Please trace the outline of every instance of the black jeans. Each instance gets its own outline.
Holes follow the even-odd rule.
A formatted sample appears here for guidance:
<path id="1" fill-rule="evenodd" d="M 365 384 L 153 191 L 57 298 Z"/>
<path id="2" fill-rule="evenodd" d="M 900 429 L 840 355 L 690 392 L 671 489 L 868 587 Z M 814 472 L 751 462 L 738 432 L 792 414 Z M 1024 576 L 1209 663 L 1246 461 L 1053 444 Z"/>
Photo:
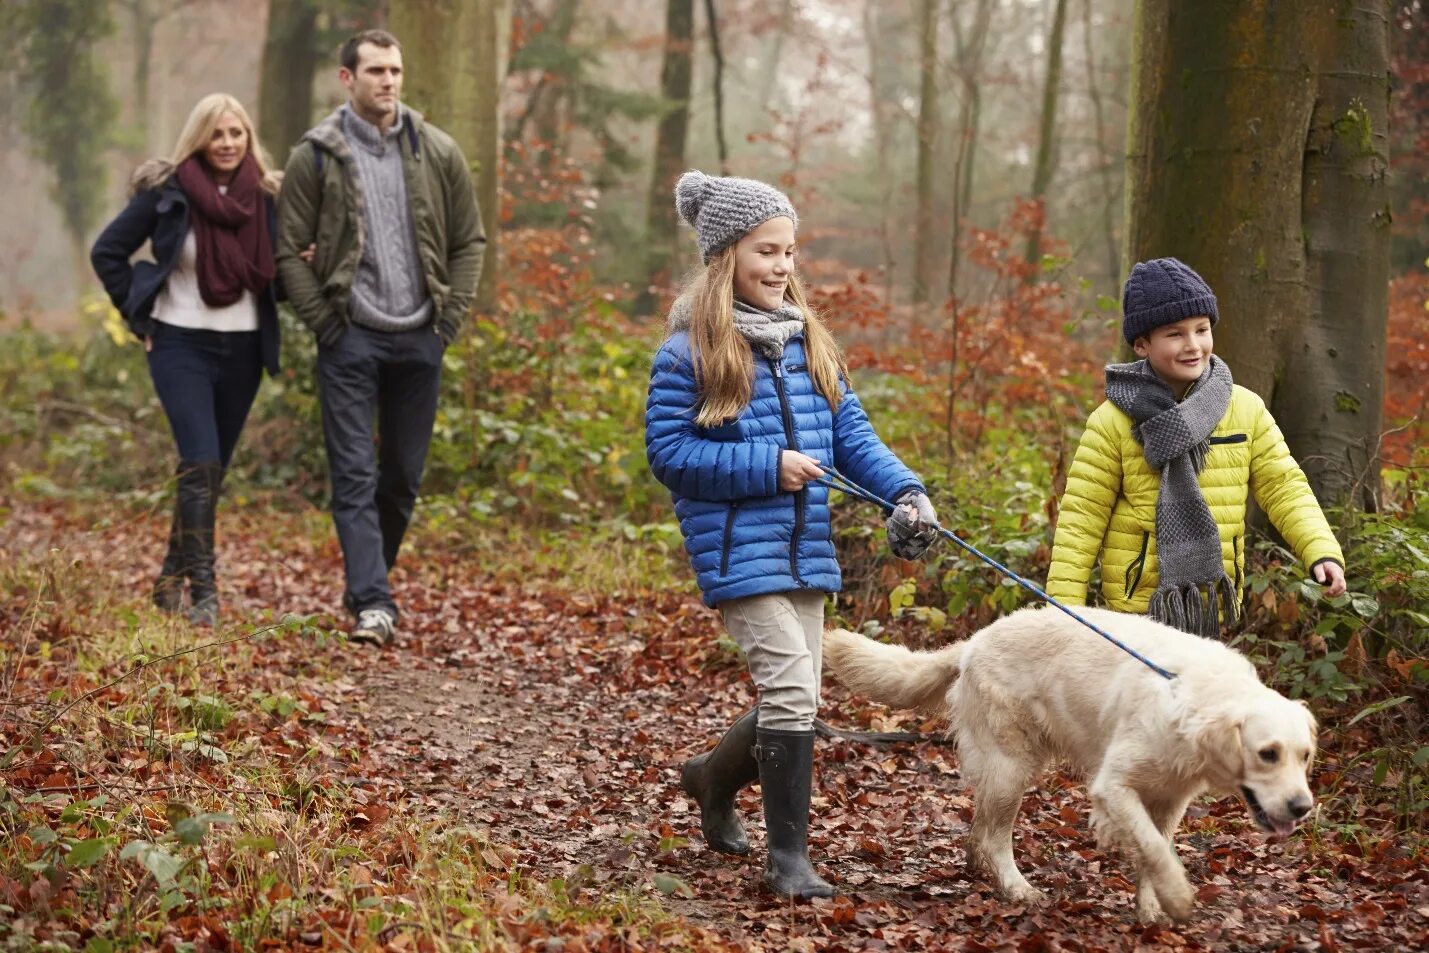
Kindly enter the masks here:
<path id="1" fill-rule="evenodd" d="M 185 465 L 212 463 L 227 467 L 257 392 L 262 372 L 259 332 L 224 332 L 183 328 L 156 322 L 148 362 L 153 382 L 177 444 L 181 462 Z"/>
<path id="2" fill-rule="evenodd" d="M 317 361 L 325 441 L 329 461 L 333 518 L 344 557 L 346 582 L 344 605 L 354 614 L 376 606 L 397 614 L 388 581 L 415 503 L 435 420 L 444 345 L 431 325 L 402 332 L 375 331 L 353 323 L 332 346 L 320 346 Z M 374 417 L 378 427 L 374 446 Z"/>

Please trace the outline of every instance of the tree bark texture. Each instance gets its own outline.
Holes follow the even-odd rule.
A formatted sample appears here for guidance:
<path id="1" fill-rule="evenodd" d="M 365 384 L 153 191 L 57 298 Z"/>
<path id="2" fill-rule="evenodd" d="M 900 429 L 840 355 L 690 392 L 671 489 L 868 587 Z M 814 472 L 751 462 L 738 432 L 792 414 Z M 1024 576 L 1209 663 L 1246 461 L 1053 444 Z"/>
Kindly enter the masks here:
<path id="1" fill-rule="evenodd" d="M 257 119 L 259 138 L 279 168 L 283 167 L 292 148 L 312 124 L 314 74 L 318 66 L 317 21 L 319 10 L 315 0 L 270 0 L 260 79 L 259 106 Z"/>
<path id="2" fill-rule="evenodd" d="M 487 238 L 481 279 L 474 306 L 479 313 L 494 311 L 500 242 L 499 175 L 502 138 L 498 105 L 506 70 L 511 8 L 509 0 L 392 0 L 389 16 L 392 31 L 403 43 L 404 99 L 456 140 L 471 166 Z"/>
<path id="3" fill-rule="evenodd" d="M 689 120 L 689 102 L 692 82 L 693 0 L 666 0 L 666 36 L 661 75 L 661 94 L 669 106 L 657 127 L 647 211 L 648 282 L 646 292 L 641 295 L 638 311 L 648 314 L 653 308 L 655 296 L 649 288 L 669 285 L 673 263 L 678 260 L 678 220 L 674 205 L 673 188 L 678 177 L 684 169 Z"/>
<path id="4" fill-rule="evenodd" d="M 1202 273 L 1218 296 L 1217 350 L 1241 384 L 1263 396 L 1323 503 L 1375 492 L 1385 360 L 1389 231 L 1387 182 L 1388 8 L 1384 0 L 1310 0 L 1292 5 L 1266 0 L 1206 0 L 1193 6 L 1166 0 L 1140 0 L 1136 13 L 1128 142 L 1124 271 L 1136 260 L 1175 255 Z"/>

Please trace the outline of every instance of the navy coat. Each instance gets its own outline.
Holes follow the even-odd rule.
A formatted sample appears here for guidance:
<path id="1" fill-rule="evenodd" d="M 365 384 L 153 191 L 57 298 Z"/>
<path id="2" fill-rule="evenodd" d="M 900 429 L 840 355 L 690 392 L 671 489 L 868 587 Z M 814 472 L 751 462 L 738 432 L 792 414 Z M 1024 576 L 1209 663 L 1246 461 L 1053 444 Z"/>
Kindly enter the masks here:
<path id="1" fill-rule="evenodd" d="M 752 399 L 737 418 L 715 427 L 698 427 L 694 421 L 698 401 L 686 332 L 678 331 L 665 342 L 654 359 L 646 409 L 646 455 L 655 477 L 671 491 L 686 547 L 706 605 L 713 606 L 730 599 L 804 589 L 837 592 L 842 584 L 832 537 L 827 486 L 810 484 L 794 494 L 778 489 L 779 455 L 791 448 L 834 467 L 856 483 L 890 501 L 923 484 L 877 437 L 856 395 L 845 385 L 836 414 L 815 387 L 807 366 L 802 335 L 790 339 L 778 361 L 756 355 Z"/>
<path id="2" fill-rule="evenodd" d="M 155 322 L 152 312 L 155 299 L 178 262 L 189 229 L 188 200 L 175 175 L 170 177 L 162 186 L 138 192 L 114 220 L 98 236 L 91 251 L 91 264 L 109 297 L 135 335 L 141 338 L 153 334 Z M 260 347 L 264 366 L 271 377 L 279 372 L 280 333 L 277 312 L 278 289 L 276 279 L 256 299 L 259 321 Z M 271 236 L 276 248 L 276 218 L 273 199 L 265 195 L 265 209 Z M 150 243 L 154 260 L 129 260 L 146 242 Z"/>

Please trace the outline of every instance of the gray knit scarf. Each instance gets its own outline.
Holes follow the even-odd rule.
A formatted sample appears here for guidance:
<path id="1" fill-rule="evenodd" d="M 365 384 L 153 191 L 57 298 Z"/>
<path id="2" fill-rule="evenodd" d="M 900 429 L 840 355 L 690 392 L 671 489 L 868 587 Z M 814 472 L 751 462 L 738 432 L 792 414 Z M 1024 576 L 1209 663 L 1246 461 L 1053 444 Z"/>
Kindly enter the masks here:
<path id="1" fill-rule="evenodd" d="M 774 311 L 764 311 L 737 299 L 734 304 L 733 320 L 736 328 L 756 352 L 772 360 L 778 360 L 789 339 L 804 330 L 805 319 L 801 310 L 785 301 Z"/>
<path id="2" fill-rule="evenodd" d="M 786 302 L 773 312 L 763 311 L 737 299 L 734 303 L 733 321 L 738 331 L 760 355 L 776 360 L 780 357 L 788 340 L 804 330 L 805 319 L 801 310 Z M 673 304 L 668 317 L 667 328 L 671 333 L 689 329 L 691 321 L 692 295 L 681 295 Z"/>
<path id="3" fill-rule="evenodd" d="M 1218 527 L 1200 490 L 1198 478 L 1209 452 L 1208 438 L 1227 411 L 1234 385 L 1226 364 L 1213 356 L 1206 370 L 1181 402 L 1145 361 L 1106 366 L 1106 398 L 1134 421 L 1132 431 L 1151 467 L 1161 472 L 1161 483 L 1156 505 L 1155 527 L 1161 579 L 1148 608 L 1149 617 L 1187 632 L 1210 637 L 1219 637 L 1221 617 L 1217 604 L 1223 605 L 1225 619 L 1232 622 L 1238 615 L 1238 593 L 1225 573 Z"/>

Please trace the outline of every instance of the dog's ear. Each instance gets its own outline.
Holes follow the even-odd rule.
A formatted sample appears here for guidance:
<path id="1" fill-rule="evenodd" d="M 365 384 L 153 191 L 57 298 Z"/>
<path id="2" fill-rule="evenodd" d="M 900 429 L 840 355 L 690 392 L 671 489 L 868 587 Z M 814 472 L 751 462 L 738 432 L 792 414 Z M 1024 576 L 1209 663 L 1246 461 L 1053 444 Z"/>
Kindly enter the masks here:
<path id="1" fill-rule="evenodd" d="M 1295 699 L 1296 704 L 1301 707 L 1308 723 L 1312 738 L 1318 736 L 1318 722 L 1309 705 L 1304 699 Z"/>
<path id="2" fill-rule="evenodd" d="M 1194 735 L 1196 749 L 1206 763 L 1239 779 L 1243 772 L 1243 757 L 1241 749 L 1241 739 L 1244 713 L 1229 709 L 1223 709 L 1208 716 Z"/>

